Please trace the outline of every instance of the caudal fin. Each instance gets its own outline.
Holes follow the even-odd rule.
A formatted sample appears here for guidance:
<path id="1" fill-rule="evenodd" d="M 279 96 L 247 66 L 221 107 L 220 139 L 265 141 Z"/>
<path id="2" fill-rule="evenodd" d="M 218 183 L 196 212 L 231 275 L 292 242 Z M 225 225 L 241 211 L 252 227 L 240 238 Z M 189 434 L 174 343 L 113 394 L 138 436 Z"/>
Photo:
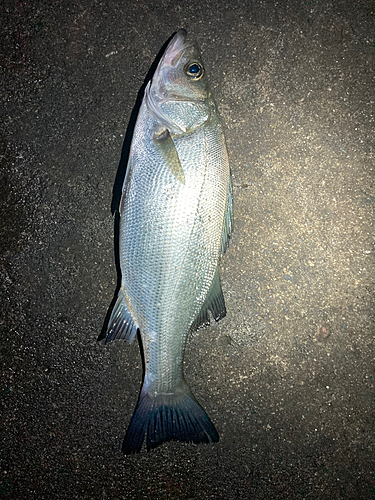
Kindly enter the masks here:
<path id="1" fill-rule="evenodd" d="M 187 385 L 183 383 L 173 394 L 160 394 L 153 396 L 146 392 L 142 392 L 126 433 L 122 448 L 125 454 L 140 452 L 145 436 L 147 451 L 165 442 L 174 441 L 201 443 L 218 442 L 219 436 L 215 427 L 206 413 L 196 400 Z"/>

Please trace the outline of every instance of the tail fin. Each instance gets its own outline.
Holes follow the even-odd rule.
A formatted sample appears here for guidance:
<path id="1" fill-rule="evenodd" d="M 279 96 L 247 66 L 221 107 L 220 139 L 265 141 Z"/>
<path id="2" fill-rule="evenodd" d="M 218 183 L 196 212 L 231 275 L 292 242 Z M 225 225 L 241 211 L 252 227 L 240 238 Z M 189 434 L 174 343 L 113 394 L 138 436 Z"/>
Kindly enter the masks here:
<path id="1" fill-rule="evenodd" d="M 219 436 L 209 417 L 196 400 L 184 381 L 172 394 L 160 394 L 153 396 L 142 390 L 141 395 L 127 430 L 122 449 L 125 454 L 135 453 L 140 451 L 146 434 L 146 445 L 148 451 L 165 442 L 174 441 L 201 443 L 218 442 Z"/>

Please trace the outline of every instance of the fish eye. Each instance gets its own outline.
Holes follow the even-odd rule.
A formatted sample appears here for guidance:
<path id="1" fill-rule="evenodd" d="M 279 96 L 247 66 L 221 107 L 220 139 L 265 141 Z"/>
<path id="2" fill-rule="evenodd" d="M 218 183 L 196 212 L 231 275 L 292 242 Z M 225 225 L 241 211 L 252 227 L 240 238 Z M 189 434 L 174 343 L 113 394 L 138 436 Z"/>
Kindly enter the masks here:
<path id="1" fill-rule="evenodd" d="M 204 73 L 204 69 L 202 65 L 196 62 L 191 62 L 187 65 L 186 70 L 186 74 L 191 77 L 193 78 L 191 79 L 197 80 L 201 79 Z"/>

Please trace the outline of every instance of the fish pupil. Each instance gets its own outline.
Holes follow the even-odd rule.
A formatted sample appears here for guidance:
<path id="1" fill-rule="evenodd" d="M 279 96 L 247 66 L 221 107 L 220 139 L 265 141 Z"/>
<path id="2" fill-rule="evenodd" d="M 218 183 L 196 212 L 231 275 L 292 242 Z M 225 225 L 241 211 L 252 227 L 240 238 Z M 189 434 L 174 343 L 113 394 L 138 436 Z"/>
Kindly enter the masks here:
<path id="1" fill-rule="evenodd" d="M 189 68 L 189 72 L 193 74 L 198 74 L 200 71 L 200 66 L 199 68 L 198 64 L 192 64 Z"/>

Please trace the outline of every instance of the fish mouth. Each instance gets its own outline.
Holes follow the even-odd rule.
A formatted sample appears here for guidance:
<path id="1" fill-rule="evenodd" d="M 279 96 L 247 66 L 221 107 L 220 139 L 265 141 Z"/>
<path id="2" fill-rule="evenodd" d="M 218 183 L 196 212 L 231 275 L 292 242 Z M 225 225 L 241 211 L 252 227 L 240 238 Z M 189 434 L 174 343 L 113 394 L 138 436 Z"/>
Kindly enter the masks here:
<path id="1" fill-rule="evenodd" d="M 166 49 L 159 66 L 164 65 L 169 66 L 175 68 L 181 58 L 183 51 L 187 48 L 193 45 L 188 43 L 186 45 L 187 31 L 184 29 L 180 29 L 173 37 L 169 43 Z"/>

